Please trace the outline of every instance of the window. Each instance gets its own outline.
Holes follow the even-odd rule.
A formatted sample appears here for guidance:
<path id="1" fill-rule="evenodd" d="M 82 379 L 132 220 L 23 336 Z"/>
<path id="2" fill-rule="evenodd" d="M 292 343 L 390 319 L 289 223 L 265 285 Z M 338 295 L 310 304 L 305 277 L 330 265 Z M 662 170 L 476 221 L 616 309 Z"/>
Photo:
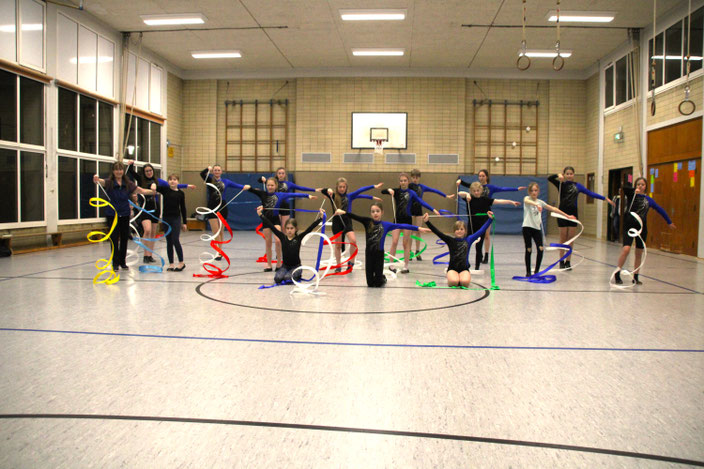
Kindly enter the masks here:
<path id="1" fill-rule="evenodd" d="M 0 148 L 0 199 L 2 202 L 0 205 L 0 223 L 10 223 L 19 221 L 17 211 L 18 207 L 17 198 L 17 151 Z"/>
<path id="2" fill-rule="evenodd" d="M 17 76 L 4 70 L 0 70 L 0 102 L 5 104 L 0 106 L 0 140 L 17 142 L 17 109 L 16 105 L 7 105 L 7 103 L 15 103 L 17 92 Z"/>
<path id="3" fill-rule="evenodd" d="M 59 203 L 59 220 L 78 218 L 77 189 L 77 165 L 78 159 L 60 156 L 58 163 L 58 181 Z"/>
<path id="4" fill-rule="evenodd" d="M 80 129 L 81 153 L 97 154 L 97 101 L 98 100 L 81 95 L 80 98 Z"/>
<path id="5" fill-rule="evenodd" d="M 24 143 L 44 146 L 44 84 L 24 77 L 20 77 L 20 141 Z"/>
<path id="6" fill-rule="evenodd" d="M 105 156 L 113 156 L 113 122 L 114 106 L 104 102 L 99 102 L 99 145 L 98 154 Z"/>
<path id="7" fill-rule="evenodd" d="M 666 83 L 676 80 L 682 76 L 682 46 L 683 34 L 682 21 L 679 21 L 666 30 L 665 41 L 665 48 L 666 52 L 665 59 L 665 77 Z"/>
<path id="8" fill-rule="evenodd" d="M 625 56 L 620 59 L 616 61 L 615 70 L 615 87 L 616 99 L 615 104 L 618 105 L 623 103 L 627 101 L 627 90 L 628 86 L 627 79 L 627 57 Z"/>
<path id="9" fill-rule="evenodd" d="M 43 153 L 25 152 L 20 152 L 20 204 L 21 222 L 39 221 L 44 220 L 44 157 Z"/>
<path id="10" fill-rule="evenodd" d="M 655 51 L 653 51 L 653 40 L 649 40 L 649 52 L 651 63 L 655 61 L 655 84 L 656 88 L 685 76 L 687 72 L 687 64 L 686 60 L 688 45 L 688 17 L 687 16 L 676 22 L 657 35 Z M 692 23 L 689 32 L 691 36 L 691 44 L 688 49 L 691 56 L 690 65 L 690 73 L 702 68 L 702 57 L 704 45 L 704 7 L 692 12 Z M 653 89 L 652 79 L 649 79 L 649 90 Z"/>
<path id="11" fill-rule="evenodd" d="M 125 133 L 130 126 L 129 137 L 127 140 L 127 158 L 154 165 L 161 165 L 161 131 L 162 125 L 140 117 L 132 116 L 130 124 L 130 116 L 128 115 L 125 120 Z"/>
<path id="12" fill-rule="evenodd" d="M 93 177 L 97 172 L 97 161 L 82 159 L 80 161 L 79 186 L 80 214 L 80 218 L 95 218 L 97 215 L 97 209 L 89 204 L 90 198 L 98 196 L 98 190 L 97 186 L 93 181 Z"/>
<path id="13" fill-rule="evenodd" d="M 68 90 L 63 88 L 58 88 L 58 140 L 59 148 L 67 150 L 77 151 L 77 93 Z"/>
<path id="14" fill-rule="evenodd" d="M 612 65 L 605 69 L 605 108 L 613 107 L 614 102 L 614 66 Z"/>
<path id="15" fill-rule="evenodd" d="M 151 121 L 150 126 L 150 162 L 153 164 L 161 165 L 161 125 L 160 125 Z"/>

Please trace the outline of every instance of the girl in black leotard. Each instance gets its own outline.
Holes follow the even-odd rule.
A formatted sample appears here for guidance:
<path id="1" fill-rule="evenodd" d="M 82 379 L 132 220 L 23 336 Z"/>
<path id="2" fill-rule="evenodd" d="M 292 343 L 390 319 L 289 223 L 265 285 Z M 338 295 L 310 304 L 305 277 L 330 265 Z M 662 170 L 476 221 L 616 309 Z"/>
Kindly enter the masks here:
<path id="1" fill-rule="evenodd" d="M 304 237 L 320 224 L 325 211 L 320 209 L 319 215 L 307 229 L 301 233 L 297 233 L 297 223 L 295 219 L 288 219 L 285 225 L 285 234 L 272 223 L 269 217 L 263 214 L 263 206 L 259 206 L 256 210 L 263 223 L 280 241 L 283 253 L 283 263 L 276 271 L 274 280 L 276 284 L 292 280 L 290 279 L 300 280 L 302 271 L 292 272 L 301 266 L 300 253 L 301 243 Z"/>
<path id="2" fill-rule="evenodd" d="M 163 179 L 157 178 L 152 164 L 145 164 L 138 172 L 133 160 L 127 161 L 127 175 L 140 187 L 144 189 L 149 189 L 153 183 L 157 184 L 157 188 L 169 188 L 169 184 Z M 145 196 L 144 209 L 135 221 L 143 227 L 143 237 L 149 239 L 153 239 L 157 237 L 158 224 L 155 219 L 145 212 L 150 212 L 157 217 L 161 217 L 158 210 L 159 200 L 158 196 Z M 151 254 L 145 251 L 143 258 L 143 263 L 151 263 L 155 262 Z M 178 189 L 195 189 L 195 185 L 178 184 Z M 145 246 L 153 251 L 154 247 L 154 241 L 144 241 Z"/>
<path id="3" fill-rule="evenodd" d="M 618 260 L 618 272 L 615 273 L 615 280 L 616 284 L 622 284 L 623 282 L 620 276 L 620 272 L 628 256 L 635 239 L 636 248 L 634 270 L 640 268 L 643 251 L 645 246 L 641 240 L 637 237 L 631 237 L 627 232 L 632 228 L 636 230 L 641 229 L 640 238 L 647 239 L 647 215 L 650 208 L 654 208 L 663 218 L 671 229 L 676 229 L 676 227 L 669 217 L 666 211 L 662 208 L 651 198 L 645 194 L 646 188 L 646 180 L 642 177 L 638 177 L 635 182 L 635 188 L 628 186 L 624 187 L 625 203 L 626 210 L 624 214 L 623 235 L 623 245 L 621 253 Z M 639 279 L 639 273 L 635 273 L 633 277 L 633 283 L 639 285 L 643 283 Z M 642 221 L 642 227 L 631 213 L 632 212 L 636 213 Z"/>
<path id="4" fill-rule="evenodd" d="M 180 243 L 180 231 L 187 231 L 186 217 L 185 194 L 178 187 L 179 180 L 177 175 L 171 174 L 168 178 L 168 187 L 157 186 L 157 191 L 163 195 L 163 221 L 172 229 L 166 237 L 167 245 L 167 254 L 169 261 L 169 266 L 166 271 L 174 271 L 178 272 L 183 271 L 185 267 L 182 247 Z M 174 267 L 174 248 L 179 261 L 178 267 Z M 164 226 L 164 232 L 168 231 L 167 226 Z"/>
<path id="5" fill-rule="evenodd" d="M 447 275 L 446 275 L 448 286 L 457 286 L 468 287 L 471 280 L 470 267 L 468 259 L 471 247 L 475 240 L 484 234 L 491 224 L 493 217 L 493 212 L 488 211 L 489 218 L 482 227 L 472 234 L 468 234 L 465 225 L 463 221 L 457 221 L 454 225 L 454 237 L 449 236 L 444 234 L 429 221 L 429 213 L 423 214 L 423 220 L 426 224 L 448 247 L 450 259 L 448 263 Z"/>
<path id="6" fill-rule="evenodd" d="M 579 193 L 583 193 L 593 198 L 606 201 L 613 206 L 615 205 L 610 199 L 594 192 L 590 191 L 581 184 L 574 182 L 574 174 L 575 176 L 574 167 L 566 166 L 561 174 L 554 174 L 548 177 L 548 181 L 558 188 L 559 194 L 559 209 L 569 215 L 573 215 L 578 219 L 578 199 Z M 577 224 L 563 219 L 557 219 L 560 234 L 560 242 L 561 244 L 575 236 Z M 571 270 L 571 255 L 564 262 L 560 262 L 560 268 Z M 560 259 L 564 254 L 564 250 L 560 250 Z"/>
<path id="7" fill-rule="evenodd" d="M 413 190 L 409 189 L 410 182 L 409 177 L 406 173 L 401 173 L 399 177 L 399 187 L 394 189 L 384 189 L 380 193 L 391 195 L 395 204 L 395 211 L 394 215 L 396 223 L 407 225 L 413 225 L 412 210 L 413 203 L 417 203 L 439 215 L 439 212 L 427 203 L 418 197 L 417 193 Z M 408 265 L 410 260 L 411 238 L 409 229 L 403 229 L 403 239 L 402 244 L 404 252 L 404 266 L 400 272 L 404 274 L 409 273 Z M 392 233 L 391 255 L 396 257 L 396 250 L 399 239 L 401 233 L 401 229 L 394 229 Z M 390 270 L 395 273 L 395 268 L 391 267 Z"/>
<path id="8" fill-rule="evenodd" d="M 281 230 L 279 215 L 279 210 L 283 202 L 290 198 L 309 198 L 314 199 L 318 197 L 312 195 L 296 193 L 285 193 L 277 192 L 277 182 L 275 178 L 271 177 L 266 182 L 266 191 L 246 185 L 244 189 L 256 195 L 261 200 L 264 212 L 264 216 L 279 230 Z M 266 227 L 262 230 L 265 237 L 265 249 L 267 261 L 267 266 L 264 270 L 266 273 L 272 271 L 272 252 L 271 248 L 272 232 L 270 228 Z M 277 261 L 277 266 L 280 266 L 282 261 L 281 244 L 278 237 L 275 237 L 275 245 Z"/>
<path id="9" fill-rule="evenodd" d="M 470 186 L 470 193 L 462 191 L 458 192 L 458 196 L 467 199 L 467 211 L 469 215 L 469 231 L 471 235 L 482 227 L 487 220 L 488 215 L 476 215 L 482 213 L 488 213 L 493 204 L 502 205 L 512 205 L 515 207 L 521 206 L 519 202 L 503 199 L 498 199 L 482 196 L 483 188 L 479 182 L 475 181 Z M 482 250 L 484 239 L 483 237 L 477 244 L 477 248 L 475 260 L 475 270 L 479 270 L 480 265 L 482 262 Z"/>

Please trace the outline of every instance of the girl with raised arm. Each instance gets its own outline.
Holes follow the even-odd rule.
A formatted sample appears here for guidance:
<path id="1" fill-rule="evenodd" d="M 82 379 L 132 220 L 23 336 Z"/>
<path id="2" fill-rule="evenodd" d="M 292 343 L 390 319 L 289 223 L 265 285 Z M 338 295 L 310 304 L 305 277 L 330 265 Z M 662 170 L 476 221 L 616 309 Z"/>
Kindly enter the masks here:
<path id="1" fill-rule="evenodd" d="M 581 192 L 593 198 L 601 200 L 605 200 L 613 206 L 614 204 L 610 199 L 594 192 L 590 191 L 580 183 L 574 182 L 574 178 L 575 172 L 573 167 L 569 166 L 564 168 L 563 173 L 554 174 L 548 177 L 548 181 L 558 188 L 559 196 L 559 208 L 565 213 L 573 216 L 578 220 L 578 197 Z M 562 219 L 557 220 L 560 233 L 560 244 L 575 236 L 577 224 L 573 222 Z M 560 269 L 571 270 L 571 256 L 564 261 L 560 262 Z M 560 257 L 564 256 L 564 250 L 560 250 Z"/>

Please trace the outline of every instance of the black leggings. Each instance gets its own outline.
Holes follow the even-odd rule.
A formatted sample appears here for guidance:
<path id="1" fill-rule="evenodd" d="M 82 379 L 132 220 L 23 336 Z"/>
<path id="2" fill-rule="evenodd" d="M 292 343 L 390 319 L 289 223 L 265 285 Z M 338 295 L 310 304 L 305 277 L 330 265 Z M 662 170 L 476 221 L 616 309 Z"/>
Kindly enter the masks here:
<path id="1" fill-rule="evenodd" d="M 370 287 L 382 287 L 385 283 L 385 278 L 383 274 L 384 260 L 384 252 L 376 250 L 371 251 L 367 249 L 365 252 L 365 270 L 367 285 Z"/>
<path id="2" fill-rule="evenodd" d="M 522 230 L 525 246 L 525 261 L 527 276 L 531 276 L 531 270 L 530 266 L 531 262 L 531 255 L 532 247 L 531 240 L 535 243 L 537 250 L 535 273 L 539 272 L 543 254 L 543 242 L 541 230 L 523 226 Z"/>
<path id="3" fill-rule="evenodd" d="M 129 239 L 130 225 L 130 215 L 126 216 L 118 216 L 118 221 L 114 231 L 111 233 L 110 238 L 115 249 L 112 263 L 114 268 L 125 265 L 127 249 L 127 244 Z"/>
<path id="4" fill-rule="evenodd" d="M 484 239 L 485 241 L 484 235 L 482 235 L 476 245 L 476 252 L 475 263 L 476 267 L 475 270 L 479 270 L 480 268 L 483 257 L 483 251 Z"/>
<path id="5" fill-rule="evenodd" d="M 296 266 L 292 266 L 282 265 L 282 267 L 276 271 L 274 280 L 276 284 L 279 284 L 286 281 L 291 281 L 293 277 L 297 281 L 301 280 L 303 270 L 299 270 L 292 275 L 293 271 L 301 265 Z"/>
<path id="6" fill-rule="evenodd" d="M 181 217 L 166 218 L 165 216 L 164 221 L 171 227 L 171 231 L 167 237 L 166 235 L 167 247 L 167 254 L 170 265 L 174 263 L 174 247 L 178 258 L 179 262 L 183 262 L 183 250 L 179 240 L 181 229 Z M 166 232 L 167 228 L 164 224 L 163 228 Z"/>

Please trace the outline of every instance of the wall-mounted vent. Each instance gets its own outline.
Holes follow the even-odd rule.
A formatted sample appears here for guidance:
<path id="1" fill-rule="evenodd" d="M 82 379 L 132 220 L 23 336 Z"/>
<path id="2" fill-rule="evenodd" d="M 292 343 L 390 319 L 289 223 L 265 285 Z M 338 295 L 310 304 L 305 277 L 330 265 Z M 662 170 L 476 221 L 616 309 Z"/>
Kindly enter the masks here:
<path id="1" fill-rule="evenodd" d="M 446 164 L 455 165 L 459 164 L 459 154 L 428 154 L 428 164 Z"/>
<path id="2" fill-rule="evenodd" d="M 302 157 L 301 161 L 304 163 L 331 163 L 331 153 L 302 153 Z"/>
<path id="3" fill-rule="evenodd" d="M 416 155 L 409 153 L 386 153 L 385 156 L 385 164 L 416 164 Z"/>
<path id="4" fill-rule="evenodd" d="M 362 164 L 369 164 L 374 162 L 373 153 L 345 153 L 343 156 L 343 163 Z"/>

